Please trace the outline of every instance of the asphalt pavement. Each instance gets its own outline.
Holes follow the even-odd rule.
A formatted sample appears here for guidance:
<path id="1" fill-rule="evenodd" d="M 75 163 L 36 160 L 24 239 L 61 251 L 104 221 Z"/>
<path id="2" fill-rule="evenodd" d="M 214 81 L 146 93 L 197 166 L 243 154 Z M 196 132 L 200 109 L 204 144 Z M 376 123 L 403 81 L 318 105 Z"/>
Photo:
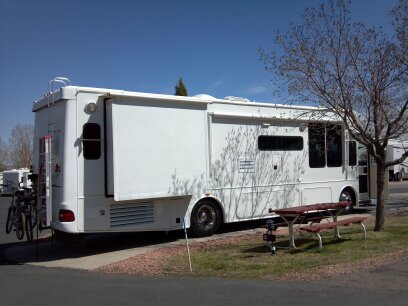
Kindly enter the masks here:
<path id="1" fill-rule="evenodd" d="M 408 300 L 408 262 L 404 261 L 385 267 L 326 280 L 309 282 L 291 281 L 248 281 L 213 278 L 200 278 L 182 277 L 178 278 L 160 277 L 141 277 L 107 274 L 67 269 L 46 268 L 29 265 L 8 265 L 0 268 L 0 291 L 2 305 L 62 305 L 202 305 L 310 305 L 406 305 Z"/>

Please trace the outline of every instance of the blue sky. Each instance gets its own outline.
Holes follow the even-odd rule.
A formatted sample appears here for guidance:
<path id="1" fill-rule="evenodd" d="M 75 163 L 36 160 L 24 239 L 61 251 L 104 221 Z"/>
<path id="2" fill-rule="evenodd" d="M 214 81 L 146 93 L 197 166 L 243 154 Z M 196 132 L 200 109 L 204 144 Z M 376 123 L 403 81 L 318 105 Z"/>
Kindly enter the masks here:
<path id="1" fill-rule="evenodd" d="M 230 95 L 246 97 L 251 100 L 270 102 L 278 102 L 273 95 L 272 76 L 264 70 L 258 51 L 260 47 L 269 50 L 272 45 L 273 37 L 277 30 L 285 31 L 290 21 L 297 21 L 306 6 L 316 6 L 324 1 L 276 0 L 209 0 L 205 1 L 191 0 L 102 1 L 94 0 L 45 1 L 0 0 L 0 137 L 6 142 L 15 124 L 34 124 L 34 116 L 31 111 L 32 103 L 47 91 L 49 80 L 57 76 L 68 77 L 74 85 L 120 89 L 145 92 L 173 94 L 175 85 L 182 76 L 190 95 L 204 93 L 220 98 Z M 381 26 L 387 31 L 391 30 L 388 12 L 397 0 L 353 0 L 351 6 L 353 18 L 369 25 Z"/>

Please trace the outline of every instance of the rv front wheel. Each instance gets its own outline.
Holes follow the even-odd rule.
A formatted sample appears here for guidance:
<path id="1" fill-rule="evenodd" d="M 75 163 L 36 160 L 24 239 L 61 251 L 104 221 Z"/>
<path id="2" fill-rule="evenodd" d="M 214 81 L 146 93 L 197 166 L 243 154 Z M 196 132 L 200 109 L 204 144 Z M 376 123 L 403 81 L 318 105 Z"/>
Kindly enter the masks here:
<path id="1" fill-rule="evenodd" d="M 351 192 L 347 189 L 345 189 L 341 192 L 339 200 L 342 202 L 350 202 L 350 205 L 346 207 L 343 211 L 344 214 L 351 214 L 353 210 L 354 203 L 353 198 Z"/>
<path id="2" fill-rule="evenodd" d="M 195 205 L 192 211 L 191 218 L 191 229 L 194 235 L 198 237 L 202 237 L 209 236 L 213 235 L 219 228 L 221 223 L 221 212 L 218 206 L 214 203 L 210 201 L 201 201 Z"/>

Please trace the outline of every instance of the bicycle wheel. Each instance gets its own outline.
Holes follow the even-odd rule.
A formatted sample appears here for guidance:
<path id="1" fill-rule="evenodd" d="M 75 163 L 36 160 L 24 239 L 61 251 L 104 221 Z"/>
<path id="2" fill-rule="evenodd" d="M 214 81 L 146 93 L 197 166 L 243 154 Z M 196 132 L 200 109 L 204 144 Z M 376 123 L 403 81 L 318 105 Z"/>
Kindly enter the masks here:
<path id="1" fill-rule="evenodd" d="M 32 224 L 32 216 L 30 212 L 28 212 L 25 216 L 25 229 L 27 240 L 28 241 L 32 241 L 33 239 L 33 230 L 34 226 Z"/>
<path id="2" fill-rule="evenodd" d="M 28 211 L 28 213 L 30 216 L 31 221 L 30 222 L 31 229 L 32 229 L 36 226 L 37 222 L 37 210 L 35 206 L 31 205 L 30 204 Z M 26 221 L 26 225 L 28 224 Z"/>
<path id="3" fill-rule="evenodd" d="M 6 233 L 8 234 L 12 231 L 14 223 L 15 213 L 13 207 L 9 207 L 8 210 L 6 225 Z"/>
<path id="4" fill-rule="evenodd" d="M 16 220 L 16 235 L 18 239 L 18 240 L 22 240 L 24 238 L 25 224 L 25 216 L 23 212 L 19 212 L 21 213 L 17 213 Z"/>

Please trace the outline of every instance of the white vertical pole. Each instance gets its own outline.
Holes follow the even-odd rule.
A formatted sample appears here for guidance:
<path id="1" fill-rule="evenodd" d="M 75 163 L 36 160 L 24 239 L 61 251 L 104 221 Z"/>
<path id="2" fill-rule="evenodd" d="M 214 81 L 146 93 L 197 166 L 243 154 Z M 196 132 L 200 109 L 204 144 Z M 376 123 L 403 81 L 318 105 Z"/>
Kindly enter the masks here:
<path id="1" fill-rule="evenodd" d="M 192 272 L 192 268 L 191 259 L 189 247 L 187 232 L 185 224 L 185 221 L 183 217 L 183 226 L 185 234 L 186 243 L 188 254 L 189 262 L 190 272 Z"/>

